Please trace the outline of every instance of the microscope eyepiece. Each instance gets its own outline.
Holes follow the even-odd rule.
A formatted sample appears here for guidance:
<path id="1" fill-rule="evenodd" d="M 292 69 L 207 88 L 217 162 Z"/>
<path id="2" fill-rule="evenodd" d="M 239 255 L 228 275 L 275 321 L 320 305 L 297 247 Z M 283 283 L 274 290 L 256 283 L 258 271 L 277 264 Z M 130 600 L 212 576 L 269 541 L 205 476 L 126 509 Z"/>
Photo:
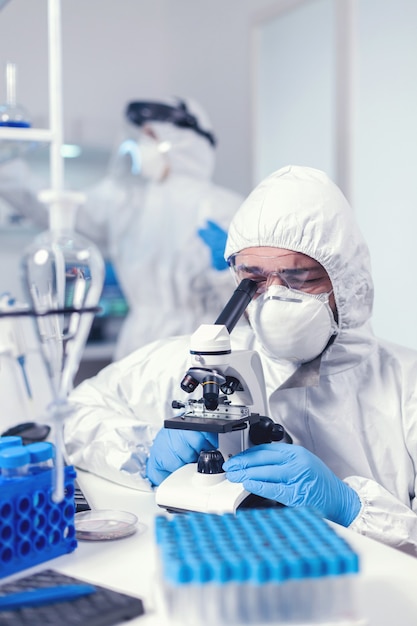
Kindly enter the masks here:
<path id="1" fill-rule="evenodd" d="M 215 325 L 225 325 L 230 334 L 242 315 L 250 301 L 251 301 L 257 290 L 258 284 L 254 281 L 250 279 L 243 279 L 235 290 L 232 296 L 215 322 Z"/>

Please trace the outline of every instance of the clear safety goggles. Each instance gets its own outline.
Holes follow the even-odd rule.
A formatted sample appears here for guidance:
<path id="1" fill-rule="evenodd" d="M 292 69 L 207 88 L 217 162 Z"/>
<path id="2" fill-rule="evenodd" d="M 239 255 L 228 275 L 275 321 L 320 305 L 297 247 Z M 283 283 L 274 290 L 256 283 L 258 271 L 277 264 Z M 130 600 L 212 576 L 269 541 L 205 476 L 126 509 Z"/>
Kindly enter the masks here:
<path id="1" fill-rule="evenodd" d="M 242 253 L 237 253 L 228 258 L 229 265 L 233 271 L 238 282 L 244 279 L 250 279 L 257 282 L 259 286 L 256 295 L 264 293 L 270 286 L 279 284 L 291 289 L 313 294 L 328 293 L 332 291 L 331 281 L 325 269 L 317 262 L 304 255 L 297 267 L 284 268 L 286 256 L 261 256 Z"/>

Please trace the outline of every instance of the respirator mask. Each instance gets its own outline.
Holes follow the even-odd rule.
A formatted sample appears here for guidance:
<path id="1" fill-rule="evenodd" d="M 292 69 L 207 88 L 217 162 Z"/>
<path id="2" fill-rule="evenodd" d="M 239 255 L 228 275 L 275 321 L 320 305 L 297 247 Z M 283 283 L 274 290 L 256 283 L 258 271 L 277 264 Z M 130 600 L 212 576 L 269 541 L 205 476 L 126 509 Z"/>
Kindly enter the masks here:
<path id="1" fill-rule="evenodd" d="M 328 344 L 331 337 L 337 334 L 338 328 L 329 304 L 329 293 L 312 294 L 295 290 L 282 285 L 270 285 L 267 290 L 250 303 L 247 308 L 250 323 L 259 341 L 265 349 L 272 357 L 297 363 L 309 362 L 322 353 Z"/>
<path id="2" fill-rule="evenodd" d="M 168 154 L 171 148 L 170 142 L 160 141 L 144 133 L 140 133 L 140 137 L 136 139 L 131 138 L 124 141 L 120 146 L 118 152 L 119 161 L 124 164 L 123 169 L 133 176 L 140 176 L 144 179 L 154 182 L 161 182 L 165 177 L 169 170 L 169 163 Z"/>

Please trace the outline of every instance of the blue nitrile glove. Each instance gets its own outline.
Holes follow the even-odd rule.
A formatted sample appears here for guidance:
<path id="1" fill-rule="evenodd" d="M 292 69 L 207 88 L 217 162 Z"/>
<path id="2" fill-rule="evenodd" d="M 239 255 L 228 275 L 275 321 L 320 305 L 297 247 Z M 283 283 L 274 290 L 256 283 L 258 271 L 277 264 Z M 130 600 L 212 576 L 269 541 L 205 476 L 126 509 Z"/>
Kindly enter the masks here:
<path id="1" fill-rule="evenodd" d="M 211 260 L 213 268 L 219 271 L 226 269 L 228 265 L 224 258 L 224 253 L 227 236 L 227 232 L 214 222 L 207 219 L 206 228 L 202 228 L 197 231 L 199 236 L 210 249 L 211 253 Z"/>
<path id="2" fill-rule="evenodd" d="M 282 443 L 271 443 L 252 447 L 230 458 L 223 465 L 228 481 L 242 483 L 246 490 L 257 495 L 279 502 L 287 506 L 309 506 L 314 508 L 324 517 L 343 526 L 349 526 L 359 512 L 361 505 L 357 493 L 348 485 L 343 482 L 316 456 L 301 446 Z"/>
<path id="3" fill-rule="evenodd" d="M 201 451 L 206 450 L 216 449 L 218 444 L 218 437 L 217 433 L 207 433 L 198 431 L 170 429 L 162 428 L 156 436 L 150 451 L 150 455 L 147 461 L 147 466 L 146 475 L 153 485 L 157 486 L 174 471 L 186 464 L 196 462 Z"/>

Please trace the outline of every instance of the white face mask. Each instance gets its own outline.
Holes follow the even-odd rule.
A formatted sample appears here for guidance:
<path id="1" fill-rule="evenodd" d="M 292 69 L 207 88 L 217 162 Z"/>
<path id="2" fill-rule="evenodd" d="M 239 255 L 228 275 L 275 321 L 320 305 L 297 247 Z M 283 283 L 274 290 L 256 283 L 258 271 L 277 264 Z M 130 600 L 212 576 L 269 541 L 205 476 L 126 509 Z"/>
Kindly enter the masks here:
<path id="1" fill-rule="evenodd" d="M 301 363 L 310 361 L 319 355 L 327 345 L 331 337 L 339 331 L 328 302 L 330 294 L 326 293 L 315 295 L 289 289 L 281 285 L 271 285 L 264 294 L 251 302 L 247 309 L 251 325 L 258 339 L 267 352 L 275 358 Z"/>
<path id="2" fill-rule="evenodd" d="M 152 181 L 159 182 L 164 178 L 168 171 L 169 167 L 169 162 L 167 157 L 167 153 L 170 147 L 167 142 L 159 142 L 146 136 L 142 137 L 138 145 L 138 173 L 145 178 Z"/>

